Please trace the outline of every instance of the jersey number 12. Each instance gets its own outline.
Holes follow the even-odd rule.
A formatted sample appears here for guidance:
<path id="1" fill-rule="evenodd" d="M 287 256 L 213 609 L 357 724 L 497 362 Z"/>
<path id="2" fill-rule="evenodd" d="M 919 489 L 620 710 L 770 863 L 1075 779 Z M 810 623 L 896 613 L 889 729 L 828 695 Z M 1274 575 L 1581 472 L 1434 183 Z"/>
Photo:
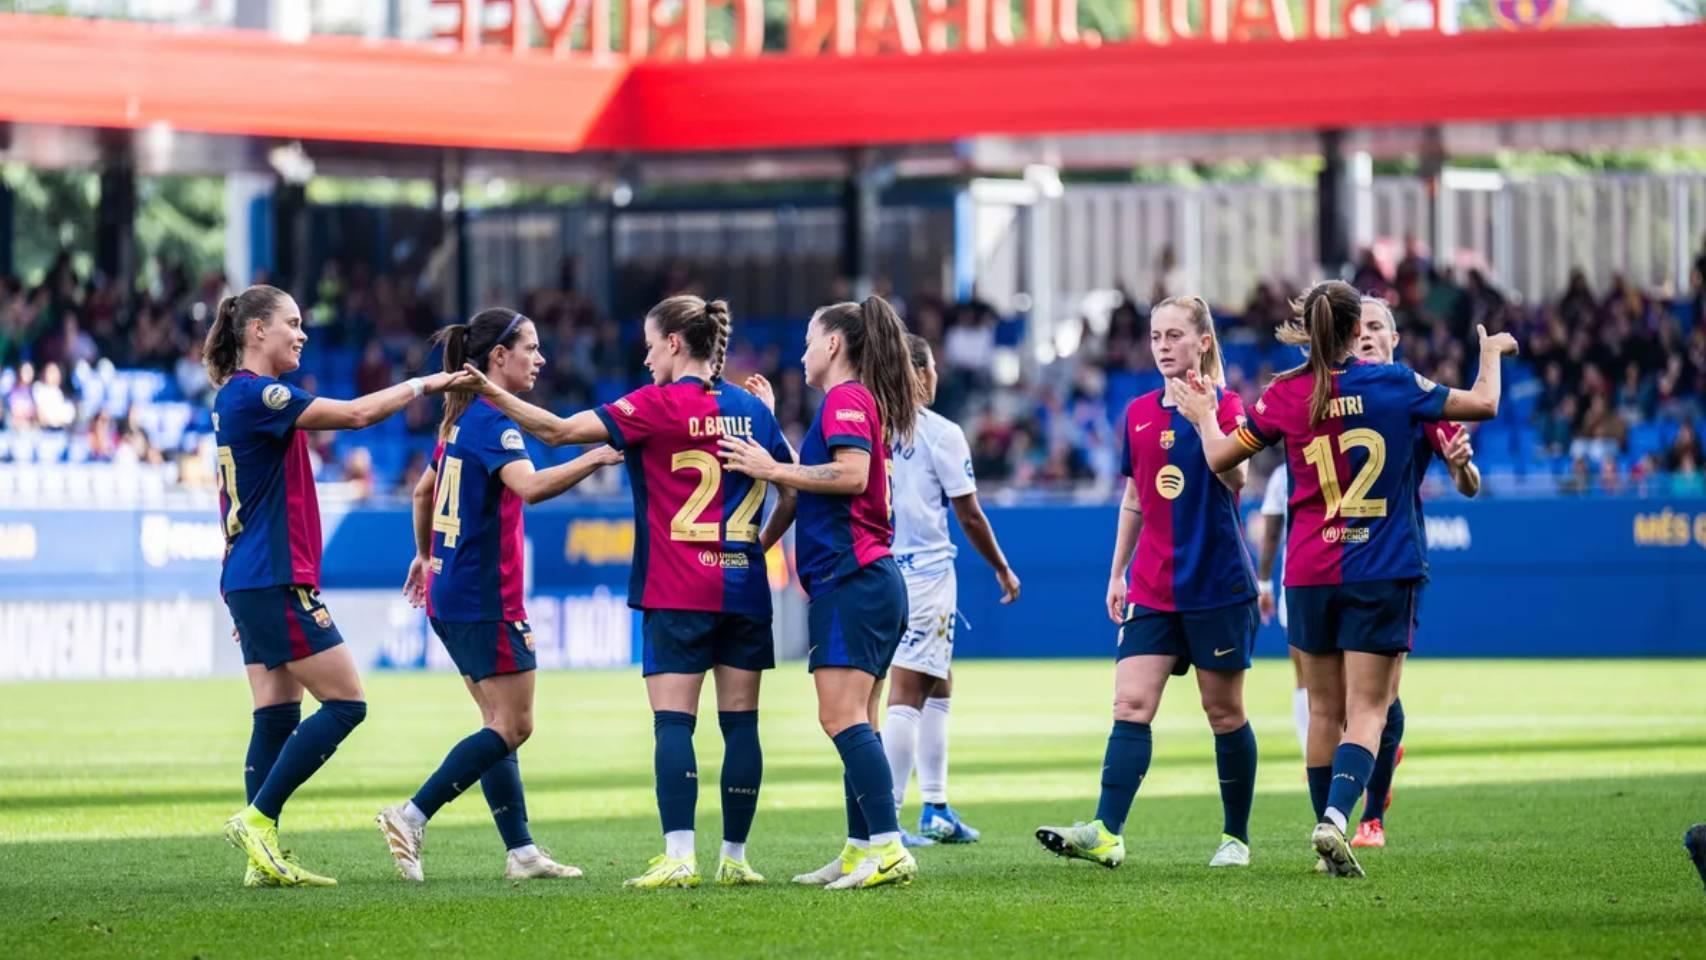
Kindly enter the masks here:
<path id="1" fill-rule="evenodd" d="M 1305 461 L 1315 466 L 1326 507 L 1325 519 L 1330 520 L 1341 515 L 1347 519 L 1387 517 L 1388 505 L 1386 499 L 1366 497 L 1383 470 L 1386 459 L 1386 445 L 1382 435 L 1373 429 L 1359 428 L 1346 431 L 1338 437 L 1339 452 L 1347 456 L 1351 449 L 1366 449 L 1368 456 L 1361 469 L 1355 472 L 1342 494 L 1330 436 L 1318 436 L 1304 448 Z"/>

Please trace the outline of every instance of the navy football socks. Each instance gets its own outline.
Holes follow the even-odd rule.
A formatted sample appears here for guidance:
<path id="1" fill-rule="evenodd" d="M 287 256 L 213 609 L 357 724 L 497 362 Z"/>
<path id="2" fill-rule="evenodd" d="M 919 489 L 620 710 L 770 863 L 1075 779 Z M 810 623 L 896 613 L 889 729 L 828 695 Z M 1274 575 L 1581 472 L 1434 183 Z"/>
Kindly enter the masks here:
<path id="1" fill-rule="evenodd" d="M 1333 778 L 1333 766 L 1313 766 L 1306 768 L 1306 775 L 1313 813 L 1317 822 L 1323 820 L 1328 805 L 1329 793 Z"/>
<path id="2" fill-rule="evenodd" d="M 724 755 L 720 781 L 724 842 L 740 844 L 746 841 L 756 813 L 763 770 L 763 758 L 759 738 L 757 710 L 745 711 L 719 711 L 719 724 L 724 740 Z"/>
<path id="3" fill-rule="evenodd" d="M 852 794 L 851 799 L 860 812 L 868 837 L 899 832 L 897 812 L 893 802 L 892 775 L 880 739 L 868 723 L 859 723 L 842 731 L 832 739 L 843 760 L 847 784 Z M 849 832 L 855 839 L 853 810 L 850 803 L 849 816 Z"/>
<path id="4" fill-rule="evenodd" d="M 281 751 L 301 721 L 301 702 L 277 703 L 254 710 L 251 738 L 246 756 L 244 774 L 246 803 L 253 803 L 256 795 L 272 769 Z"/>
<path id="5" fill-rule="evenodd" d="M 298 725 L 288 739 L 251 803 L 264 816 L 276 820 L 289 797 L 327 761 L 341 743 L 366 716 L 365 701 L 328 700 L 321 703 L 319 710 Z"/>
<path id="6" fill-rule="evenodd" d="M 490 768 L 504 758 L 510 751 L 502 736 L 490 728 L 483 728 L 454 745 L 437 769 L 420 787 L 411 800 L 415 807 L 429 819 L 444 805 L 481 780 Z"/>
<path id="7" fill-rule="evenodd" d="M 656 796 L 663 833 L 694 830 L 698 789 L 698 775 L 693 743 L 696 719 L 693 714 L 676 711 L 654 711 L 654 768 L 656 784 Z"/>
<path id="8" fill-rule="evenodd" d="M 512 751 L 487 769 L 480 779 L 482 790 L 506 849 L 512 850 L 531 845 L 533 841 L 530 835 L 517 753 Z"/>
<path id="9" fill-rule="evenodd" d="M 1333 822 L 1341 831 L 1345 829 L 1349 817 L 1354 811 L 1358 800 L 1364 792 L 1374 765 L 1374 756 L 1366 748 L 1354 743 L 1341 743 L 1335 754 L 1326 810 L 1322 819 Z"/>
<path id="10" fill-rule="evenodd" d="M 1390 791 L 1397 761 L 1397 754 L 1404 734 L 1405 716 L 1400 699 L 1395 698 L 1389 710 L 1381 736 L 1373 770 L 1368 782 L 1368 791 L 1362 821 L 1383 820 L 1388 795 Z"/>
<path id="11" fill-rule="evenodd" d="M 1257 741 L 1248 722 L 1237 730 L 1228 733 L 1215 735 L 1216 762 L 1224 815 L 1223 832 L 1247 844 L 1249 840 L 1248 826 L 1253 800 L 1258 757 Z"/>
<path id="12" fill-rule="evenodd" d="M 1096 817 L 1111 834 L 1120 834 L 1135 797 L 1150 765 L 1153 747 L 1150 724 L 1116 720 L 1108 738 L 1102 772 L 1102 784 Z"/>

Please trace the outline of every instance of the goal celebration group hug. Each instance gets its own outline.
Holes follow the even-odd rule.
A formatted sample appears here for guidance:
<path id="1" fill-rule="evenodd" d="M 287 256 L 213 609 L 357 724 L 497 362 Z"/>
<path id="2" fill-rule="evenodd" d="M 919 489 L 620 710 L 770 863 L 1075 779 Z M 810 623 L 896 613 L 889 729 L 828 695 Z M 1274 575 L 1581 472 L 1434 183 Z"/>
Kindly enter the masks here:
<path id="1" fill-rule="evenodd" d="M 245 855 L 247 886 L 335 886 L 281 843 L 278 821 L 289 798 L 320 769 L 368 713 L 360 673 L 319 593 L 322 539 L 307 431 L 361 429 L 395 414 L 424 393 L 445 395 L 435 451 L 412 496 L 415 554 L 403 587 L 452 657 L 482 720 L 407 797 L 377 812 L 378 833 L 402 880 L 425 881 L 424 834 L 434 814 L 478 783 L 506 850 L 505 878 L 580 878 L 531 837 L 518 751 L 533 733 L 535 659 L 523 594 L 524 506 L 558 496 L 607 465 L 627 469 L 637 527 L 628 602 L 642 612 L 642 670 L 654 724 L 656 791 L 664 848 L 628 886 L 648 889 L 698 886 L 695 822 L 699 779 L 693 744 L 702 684 L 712 674 L 724 751 L 719 783 L 723 827 L 714 883 L 764 884 L 746 850 L 764 775 L 758 717 L 761 675 L 775 665 L 766 553 L 793 526 L 798 578 L 808 598 L 809 664 L 821 728 L 842 759 L 847 835 L 835 857 L 792 881 L 839 890 L 910 884 L 920 872 L 913 848 L 979 839 L 947 800 L 947 746 L 957 594 L 949 512 L 994 573 L 1006 604 L 1021 588 L 978 501 L 970 453 L 962 429 L 931 410 L 937 379 L 931 350 L 880 297 L 823 306 L 810 319 L 801 364 L 823 401 L 796 451 L 775 418 L 772 386 L 760 375 L 732 384 L 721 375 L 734 321 L 725 302 L 678 295 L 656 304 L 642 320 L 650 383 L 610 403 L 563 418 L 522 400 L 546 361 L 533 320 L 499 307 L 438 331 L 445 369 L 347 401 L 316 397 L 281 378 L 298 368 L 307 337 L 298 305 L 285 292 L 261 284 L 224 299 L 208 335 L 203 358 L 214 385 L 220 512 L 227 546 L 220 586 L 240 643 L 254 705 L 244 776 L 247 804 L 224 824 L 224 837 Z M 1275 605 L 1265 575 L 1260 586 L 1243 535 L 1238 501 L 1250 456 L 1271 445 L 1284 449 L 1284 621 L 1307 715 L 1299 717 L 1315 823 L 1309 840 L 1317 870 L 1360 877 L 1353 846 L 1384 842 L 1378 821 L 1403 725 L 1396 695 L 1427 573 L 1419 481 L 1436 452 L 1467 494 L 1478 481 L 1459 422 L 1491 419 L 1499 406 L 1501 357 L 1518 349 L 1510 335 L 1480 333 L 1479 377 L 1468 391 L 1437 385 L 1392 359 L 1398 337 L 1384 304 L 1331 281 L 1306 291 L 1280 337 L 1307 349 L 1307 361 L 1278 375 L 1249 409 L 1226 386 L 1214 319 L 1201 298 L 1171 297 L 1152 308 L 1149 343 L 1166 386 L 1133 400 L 1122 419 L 1124 489 L 1105 605 L 1117 628 L 1114 713 L 1093 819 L 1035 831 L 1046 850 L 1114 868 L 1124 860 L 1122 829 L 1151 761 L 1151 725 L 1168 678 L 1194 672 L 1214 742 L 1225 825 L 1211 867 L 1247 866 L 1258 745 L 1242 703 L 1258 623 Z M 534 469 L 523 434 L 552 445 L 588 445 L 589 451 L 557 467 Z M 900 826 L 900 803 L 915 770 L 924 802 L 915 833 Z M 1366 792 L 1375 817 L 1352 835 L 1348 819 Z M 320 705 L 304 718 L 304 691 Z"/>

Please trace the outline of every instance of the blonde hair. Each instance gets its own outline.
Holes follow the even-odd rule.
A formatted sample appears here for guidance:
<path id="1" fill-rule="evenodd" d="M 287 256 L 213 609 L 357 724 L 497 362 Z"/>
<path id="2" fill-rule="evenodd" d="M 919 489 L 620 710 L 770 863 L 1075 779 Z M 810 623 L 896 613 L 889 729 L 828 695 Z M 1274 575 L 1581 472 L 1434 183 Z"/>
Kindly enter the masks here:
<path id="1" fill-rule="evenodd" d="M 1199 374 L 1217 386 L 1224 388 L 1226 384 L 1224 357 L 1210 308 L 1204 299 L 1199 296 L 1178 296 L 1165 299 L 1155 304 L 1151 311 L 1151 322 L 1159 310 L 1166 307 L 1176 307 L 1187 312 L 1197 336 L 1207 335 L 1211 341 L 1210 349 L 1203 352 L 1199 360 Z"/>

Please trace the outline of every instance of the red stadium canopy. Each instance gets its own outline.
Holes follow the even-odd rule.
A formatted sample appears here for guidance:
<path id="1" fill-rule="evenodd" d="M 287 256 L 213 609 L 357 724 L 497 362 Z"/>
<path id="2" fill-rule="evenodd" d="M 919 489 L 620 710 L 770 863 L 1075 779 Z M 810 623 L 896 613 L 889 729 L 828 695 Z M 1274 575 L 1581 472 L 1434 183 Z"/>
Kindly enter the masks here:
<path id="1" fill-rule="evenodd" d="M 1641 29 L 1590 28 L 1534 32 L 1419 33 L 1318 40 L 1013 48 L 917 55 L 771 56 L 681 62 L 559 59 L 542 52 L 467 52 L 324 36 L 293 44 L 260 33 L 175 31 L 127 23 L 0 15 L 0 119 L 26 123 L 138 129 L 163 124 L 177 130 L 321 140 L 556 152 L 656 152 L 771 149 L 943 142 L 975 136 L 1384 126 L 1539 119 L 1581 119 L 1706 113 L 1706 26 Z"/>

